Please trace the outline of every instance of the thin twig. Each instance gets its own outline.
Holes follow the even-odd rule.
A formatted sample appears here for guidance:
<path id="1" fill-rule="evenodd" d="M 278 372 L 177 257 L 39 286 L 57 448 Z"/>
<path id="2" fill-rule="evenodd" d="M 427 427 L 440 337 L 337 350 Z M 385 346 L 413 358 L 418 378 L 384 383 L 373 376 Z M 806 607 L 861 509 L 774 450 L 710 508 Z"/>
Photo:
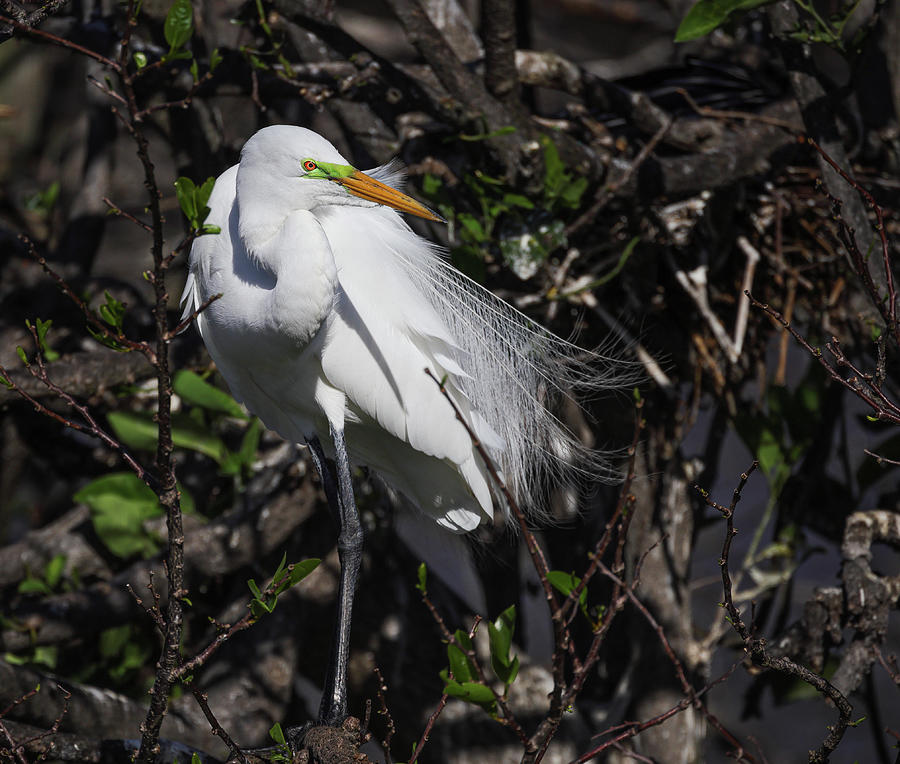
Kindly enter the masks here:
<path id="1" fill-rule="evenodd" d="M 746 121 L 754 121 L 782 128 L 795 134 L 803 132 L 803 127 L 792 122 L 750 112 L 731 110 L 721 110 L 699 105 L 685 88 L 675 88 L 675 92 L 681 95 L 692 109 L 700 116 L 726 120 L 735 119 Z"/>
<path id="2" fill-rule="evenodd" d="M 796 341 L 823 367 L 832 379 L 851 391 L 871 407 L 877 419 L 900 424 L 900 404 L 890 400 L 878 385 L 875 376 L 866 374 L 856 367 L 844 354 L 838 340 L 834 338 L 825 346 L 834 358 L 837 366 L 848 368 L 851 372 L 851 376 L 846 378 L 826 360 L 822 351 L 810 345 L 783 315 L 766 304 L 755 299 L 750 292 L 745 292 L 753 306 L 761 309 L 774 319 L 793 336 Z"/>
<path id="3" fill-rule="evenodd" d="M 603 735 L 613 734 L 618 730 L 624 730 L 617 735 L 576 759 L 572 764 L 583 764 L 607 750 L 627 739 L 634 737 L 647 729 L 661 724 L 689 707 L 693 702 L 691 698 L 685 698 L 666 711 L 643 722 L 626 722 L 609 728 L 598 734 Z M 727 671 L 704 687 L 695 694 L 698 698 L 708 693 L 712 688 L 728 679 L 741 662 L 737 661 Z M 746 760 L 747 756 L 742 748 L 738 750 Z"/>
<path id="4" fill-rule="evenodd" d="M 200 314 L 204 311 L 214 302 L 222 297 L 223 293 L 218 293 L 206 299 L 195 309 L 167 333 L 167 339 L 170 340 L 179 334 L 192 324 Z"/>
<path id="5" fill-rule="evenodd" d="M 208 722 L 210 726 L 212 734 L 218 736 L 228 747 L 232 754 L 236 759 L 244 764 L 249 764 L 249 760 L 243 751 L 228 734 L 227 732 L 218 721 L 208 704 L 208 695 L 197 687 L 191 686 L 192 693 Z"/>
<path id="6" fill-rule="evenodd" d="M 829 732 L 822 744 L 809 754 L 809 761 L 814 764 L 828 761 L 830 755 L 840 743 L 851 721 L 853 707 L 842 693 L 824 678 L 786 657 L 774 657 L 768 653 L 766 640 L 755 636 L 743 619 L 740 612 L 734 603 L 729 566 L 729 559 L 733 538 L 737 533 L 734 523 L 734 515 L 744 487 L 759 463 L 755 460 L 746 472 L 742 473 L 733 494 L 730 505 L 726 507 L 713 501 L 706 490 L 694 485 L 707 504 L 721 512 L 726 521 L 726 530 L 720 561 L 724 597 L 723 606 L 728 614 L 729 623 L 744 642 L 744 648 L 755 664 L 804 681 L 819 692 L 822 696 L 831 700 L 838 710 L 839 716 L 837 723 L 829 728 Z"/>
<path id="7" fill-rule="evenodd" d="M 608 203 L 614 199 L 619 190 L 626 185 L 632 176 L 649 157 L 671 128 L 674 122 L 674 118 L 668 117 L 653 136 L 642 148 L 622 175 L 613 182 L 606 185 L 599 190 L 592 205 L 565 229 L 566 238 L 570 238 L 584 227 L 594 222 L 598 213 L 603 210 Z"/>
<path id="8" fill-rule="evenodd" d="M 889 331 L 893 336 L 896 342 L 900 345 L 900 327 L 897 320 L 897 296 L 891 263 L 890 251 L 882 209 L 876 202 L 873 196 L 832 159 L 812 137 L 807 137 L 807 141 L 834 170 L 855 190 L 862 196 L 870 208 L 875 213 L 877 222 L 875 228 L 880 238 L 883 265 L 888 292 L 886 308 L 871 279 L 867 280 L 867 286 L 872 292 L 871 296 L 881 311 Z M 863 261 L 864 274 L 860 272 L 861 276 L 868 275 L 868 267 Z M 850 231 L 849 240 L 855 243 L 855 239 Z M 847 225 L 841 221 L 842 225 Z"/>
<path id="9" fill-rule="evenodd" d="M 113 203 L 109 198 L 104 196 L 102 200 L 108 207 L 111 213 L 117 216 L 122 217 L 134 223 L 147 232 L 152 233 L 152 227 L 148 224 L 140 220 L 131 214 L 126 212 Z"/>
<path id="10" fill-rule="evenodd" d="M 445 693 L 443 693 L 437 706 L 430 716 L 423 732 L 413 751 L 409 764 L 415 764 L 429 739 L 429 735 L 438 717 L 439 717 L 447 703 L 449 696 Z"/>
<path id="11" fill-rule="evenodd" d="M 386 721 L 386 734 L 381 744 L 386 760 L 386 764 L 391 764 L 390 743 L 396 731 L 394 721 L 388 708 L 386 698 L 387 686 L 382 673 L 379 667 L 375 665 L 374 669 L 378 682 L 376 690 L 377 697 L 380 705 L 379 714 L 385 717 Z"/>

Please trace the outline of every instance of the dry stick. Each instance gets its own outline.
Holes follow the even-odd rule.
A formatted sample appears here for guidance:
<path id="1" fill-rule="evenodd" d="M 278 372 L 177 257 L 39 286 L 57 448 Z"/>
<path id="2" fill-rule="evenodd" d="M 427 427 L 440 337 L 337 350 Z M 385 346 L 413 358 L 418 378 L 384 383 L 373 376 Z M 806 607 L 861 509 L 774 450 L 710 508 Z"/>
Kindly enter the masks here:
<path id="1" fill-rule="evenodd" d="M 674 668 L 683 693 L 691 699 L 692 703 L 739 754 L 738 758 L 744 758 L 752 762 L 756 760 L 743 752 L 743 747 L 734 735 L 724 727 L 717 717 L 710 712 L 702 702 L 687 677 L 683 666 L 670 643 L 663 627 L 655 618 L 644 603 L 635 595 L 633 586 L 629 586 L 605 566 L 601 564 L 601 571 L 612 581 L 622 586 L 629 599 L 643 616 L 657 636 L 666 654 Z"/>
<path id="2" fill-rule="evenodd" d="M 792 122 L 750 112 L 730 110 L 722 110 L 700 106 L 684 88 L 675 88 L 675 92 L 682 96 L 691 108 L 700 116 L 726 120 L 735 119 L 746 121 L 754 121 L 782 128 L 793 133 L 799 133 L 803 131 L 803 127 Z"/>
<path id="3" fill-rule="evenodd" d="M 434 711 L 430 716 L 423 732 L 415 748 L 409 761 L 409 764 L 415 764 L 425 745 L 428 741 L 430 733 L 433 727 L 435 722 L 442 712 L 449 698 L 448 693 L 443 693 L 437 706 Z"/>
<path id="4" fill-rule="evenodd" d="M 40 687 L 38 686 L 17 698 L 0 713 L 0 731 L 6 739 L 9 745 L 9 750 L 14 752 L 20 764 L 28 764 L 21 744 L 16 744 L 11 734 L 2 721 L 15 707 L 26 701 L 38 693 Z"/>
<path id="5" fill-rule="evenodd" d="M 19 764 L 29 764 L 25 756 L 23 745 L 16 743 L 12 735 L 0 719 L 0 732 L 6 740 L 9 747 L 10 758 L 14 755 Z"/>
<path id="6" fill-rule="evenodd" d="M 91 309 L 86 302 L 77 295 L 67 281 L 48 264 L 45 258 L 38 254 L 32 241 L 25 235 L 18 237 L 22 243 L 26 245 L 28 255 L 38 263 L 46 274 L 50 276 L 60 289 L 76 306 L 82 313 L 89 324 L 99 333 L 109 340 L 133 351 L 142 353 L 153 366 L 156 362 L 156 356 L 151 346 L 145 342 L 132 340 L 112 330 L 110 326 L 101 321 Z"/>
<path id="7" fill-rule="evenodd" d="M 627 722 L 611 727 L 599 735 L 611 734 L 618 729 L 625 729 L 625 731 L 576 759 L 572 764 L 583 764 L 611 747 L 616 746 L 624 740 L 634 737 L 647 729 L 657 726 L 686 709 L 693 701 L 689 698 L 684 698 L 679 703 L 657 716 L 643 722 Z M 699 698 L 706 694 L 717 685 L 727 680 L 741 662 L 737 661 L 727 671 L 704 687 L 695 694 Z M 744 759 L 748 758 L 748 754 L 743 754 Z"/>
<path id="8" fill-rule="evenodd" d="M 112 202 L 109 198 L 104 196 L 102 200 L 107 206 L 112 214 L 119 217 L 122 217 L 132 222 L 142 228 L 145 232 L 152 233 L 152 227 L 148 224 L 140 220 L 133 215 L 124 211 Z"/>
<path id="9" fill-rule="evenodd" d="M 153 620 L 161 635 L 165 635 L 165 624 L 158 607 L 148 607 L 143 604 L 143 600 L 135 593 L 130 583 L 128 583 L 125 588 L 133 598 L 138 606 Z"/>
<path id="10" fill-rule="evenodd" d="M 212 734 L 221 738 L 236 759 L 244 764 L 249 764 L 249 760 L 241 749 L 228 734 L 219 722 L 210 708 L 208 704 L 208 694 L 199 690 L 199 688 L 191 687 L 192 693 L 208 722 L 210 726 Z"/>
<path id="11" fill-rule="evenodd" d="M 834 338 L 825 346 L 835 358 L 835 363 L 839 366 L 847 367 L 855 375 L 848 379 L 842 376 L 825 358 L 821 350 L 810 345 L 802 335 L 787 321 L 783 315 L 766 304 L 755 299 L 750 292 L 745 292 L 754 307 L 758 307 L 774 319 L 793 336 L 796 341 L 824 368 L 831 378 L 855 394 L 871 407 L 878 419 L 889 421 L 895 424 L 900 424 L 900 405 L 890 400 L 874 382 L 873 376 L 864 373 L 848 360 L 841 349 L 838 341 Z"/>
<path id="12" fill-rule="evenodd" d="M 741 293 L 749 291 L 752 287 L 756 267 L 761 258 L 759 251 L 751 245 L 748 239 L 743 235 L 738 237 L 737 244 L 744 253 L 747 259 L 741 290 Z M 734 333 L 734 347 L 738 356 L 741 354 L 749 317 L 749 302 L 738 298 L 738 308 Z"/>
<path id="13" fill-rule="evenodd" d="M 667 252 L 667 258 L 679 284 L 685 292 L 694 302 L 700 314 L 705 320 L 718 344 L 731 364 L 736 364 L 739 358 L 739 353 L 721 321 L 710 306 L 707 288 L 707 276 L 708 266 L 702 265 L 688 272 L 681 269 L 675 262 L 671 254 Z"/>
<path id="14" fill-rule="evenodd" d="M 68 714 L 69 702 L 72 696 L 70 692 L 57 683 L 56 688 L 63 694 L 63 706 L 50 728 L 18 743 L 14 742 L 6 727 L 0 722 L 0 727 L 15 752 L 20 759 L 21 764 L 29 764 L 24 757 L 25 748 L 34 743 L 57 733 L 64 717 Z M 37 693 L 37 689 L 28 693 L 11 706 L 10 709 L 23 700 Z M 44 761 L 50 752 L 49 748 L 39 755 L 36 761 Z M 1 720 L 6 712 L 0 715 Z"/>
<path id="15" fill-rule="evenodd" d="M 118 454 L 139 478 L 152 489 L 156 486 L 155 478 L 142 467 L 128 452 L 123 445 L 99 426 L 87 407 L 79 403 L 68 393 L 50 379 L 42 359 L 35 327 L 30 327 L 37 350 L 35 364 L 25 362 L 26 368 L 33 377 L 38 380 L 79 414 L 86 424 L 82 424 L 61 415 L 46 406 L 24 390 L 14 381 L 5 367 L 0 364 L 0 382 L 30 403 L 36 412 L 49 417 L 74 430 L 97 438 Z"/>
<path id="16" fill-rule="evenodd" d="M 175 100 L 154 104 L 143 109 L 137 112 L 135 116 L 135 121 L 140 122 L 150 115 L 157 112 L 177 108 L 188 108 L 194 98 L 202 86 L 212 79 L 212 73 L 208 71 L 199 78 L 182 98 Z"/>
<path id="17" fill-rule="evenodd" d="M 214 302 L 222 297 L 224 293 L 218 293 L 206 299 L 201 304 L 174 327 L 168 331 L 166 339 L 170 340 L 179 334 L 192 324 L 200 314 L 204 311 Z"/>
<path id="18" fill-rule="evenodd" d="M 18 3 L 11 0 L 4 0 L 3 5 L 5 10 L 13 14 L 17 20 L 27 27 L 31 27 L 35 26 L 43 21 L 49 16 L 54 14 L 68 3 L 68 0 L 51 0 L 30 13 L 26 13 L 25 9 Z M 12 33 L 5 29 L 0 37 L 0 41 L 7 39 Z"/>
<path id="19" fill-rule="evenodd" d="M 147 716 L 141 726 L 141 741 L 137 759 L 140 764 L 150 764 L 154 760 L 162 721 L 167 711 L 169 694 L 177 678 L 176 671 L 181 662 L 180 649 L 183 627 L 183 598 L 187 593 L 184 587 L 184 538 L 179 494 L 176 484 L 172 456 L 174 448 L 171 430 L 171 376 L 169 371 L 167 309 L 168 295 L 165 282 L 166 261 L 163 252 L 163 218 L 160 206 L 160 195 L 146 137 L 140 126 L 141 111 L 138 106 L 134 86 L 134 76 L 128 73 L 131 34 L 136 25 L 135 0 L 130 0 L 126 11 L 127 21 L 116 62 L 87 53 L 104 64 L 118 75 L 127 105 L 127 116 L 113 106 L 113 110 L 135 142 L 138 158 L 143 168 L 144 184 L 147 189 L 152 230 L 152 253 L 153 268 L 150 280 L 153 286 L 155 299 L 154 316 L 156 340 L 157 408 L 158 435 L 155 465 L 159 483 L 157 495 L 167 517 L 168 552 L 166 565 L 169 593 L 166 609 L 164 642 L 156 673 Z"/>
<path id="20" fill-rule="evenodd" d="M 874 648 L 879 662 L 888 674 L 893 682 L 900 688 L 900 666 L 898 666 L 896 655 L 890 654 L 886 660 L 881 651 L 879 646 L 875 645 Z"/>
<path id="21" fill-rule="evenodd" d="M 730 505 L 726 507 L 713 501 L 706 490 L 694 485 L 707 504 L 720 512 L 726 520 L 726 532 L 720 560 L 724 597 L 723 605 L 726 610 L 731 626 L 744 642 L 744 649 L 756 664 L 802 680 L 832 701 L 839 711 L 838 722 L 829 728 L 829 733 L 819 747 L 809 753 L 809 761 L 814 764 L 828 761 L 830 755 L 840 743 L 847 728 L 851 723 L 852 706 L 843 694 L 827 680 L 786 657 L 771 657 L 766 648 L 766 640 L 755 636 L 743 620 L 739 610 L 734 604 L 729 565 L 729 558 L 733 539 L 737 532 L 734 525 L 734 514 L 743 489 L 749 477 L 760 465 L 755 459 L 749 469 L 741 475 L 737 486 L 734 490 Z"/>
<path id="22" fill-rule="evenodd" d="M 779 345 L 778 362 L 773 380 L 776 385 L 784 386 L 786 382 L 787 353 L 789 340 L 789 334 L 782 331 Z M 788 278 L 787 287 L 787 294 L 785 305 L 784 317 L 786 321 L 790 323 L 793 317 L 793 312 L 796 300 L 797 288 L 797 279 L 793 274 Z M 750 305 L 749 301 L 742 301 L 742 305 Z"/>
<path id="23" fill-rule="evenodd" d="M 6 16 L 0 15 L 0 23 L 7 23 L 27 35 L 73 51 L 90 58 L 100 63 L 115 72 L 121 74 L 121 69 L 118 63 L 90 49 L 48 32 L 28 26 Z"/>
<path id="24" fill-rule="evenodd" d="M 872 284 L 872 295 L 896 341 L 900 344 L 900 327 L 897 322 L 897 295 L 894 282 L 889 249 L 882 209 L 867 190 L 856 181 L 829 156 L 813 138 L 809 137 L 806 140 L 837 173 L 855 190 L 863 197 L 876 216 L 877 222 L 876 228 L 880 237 L 885 277 L 888 290 L 887 310 L 886 314 L 881 298 Z M 868 273 L 868 267 L 863 263 L 865 274 L 859 273 L 864 278 Z M 849 240 L 855 244 L 855 238 L 851 235 Z M 872 281 L 870 276 L 867 285 Z"/>
<path id="25" fill-rule="evenodd" d="M 378 680 L 378 686 L 376 692 L 381 707 L 378 713 L 385 717 L 387 727 L 385 737 L 381 744 L 386 760 L 387 764 L 392 764 L 390 752 L 390 743 L 396 731 L 394 721 L 389 711 L 386 700 L 386 696 L 387 686 L 380 668 L 376 664 L 374 671 Z M 368 723 L 364 726 L 368 727 Z"/>
<path id="26" fill-rule="evenodd" d="M 632 176 L 648 158 L 659 143 L 669 131 L 674 123 L 674 118 L 668 118 L 640 151 L 624 173 L 616 181 L 604 186 L 598 191 L 593 204 L 564 230 L 568 239 L 586 225 L 593 223 L 597 215 L 616 195 L 619 189 L 626 185 Z"/>

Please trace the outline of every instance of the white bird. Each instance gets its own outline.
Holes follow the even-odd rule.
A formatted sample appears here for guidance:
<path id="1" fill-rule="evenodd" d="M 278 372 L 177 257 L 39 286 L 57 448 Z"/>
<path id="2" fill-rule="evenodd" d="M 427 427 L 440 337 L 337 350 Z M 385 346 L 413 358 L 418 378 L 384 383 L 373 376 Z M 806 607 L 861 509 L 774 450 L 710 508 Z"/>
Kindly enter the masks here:
<path id="1" fill-rule="evenodd" d="M 355 169 L 326 139 L 309 130 L 292 126 L 264 127 L 245 143 L 239 163 L 219 176 L 209 201 L 208 223 L 221 227 L 221 233 L 201 236 L 193 244 L 183 301 L 186 316 L 215 294 L 222 294 L 195 319 L 202 339 L 234 396 L 284 439 L 309 445 L 338 525 L 341 580 L 333 653 L 320 710 L 320 722 L 335 724 L 347 716 L 346 670 L 351 612 L 362 549 L 362 533 L 352 491 L 350 463 L 366 466 L 440 525 L 454 532 L 467 532 L 494 518 L 494 492 L 488 472 L 467 432 L 425 369 L 444 381 L 446 390 L 499 469 L 513 492 L 525 504 L 538 508 L 552 478 L 580 459 L 582 466 L 604 468 L 601 460 L 578 444 L 550 412 L 554 397 L 574 386 L 596 389 L 614 386 L 616 371 L 607 363 L 603 372 L 577 348 L 551 334 L 453 268 L 430 243 L 414 233 L 395 210 L 437 221 L 440 216 L 394 188 L 400 175 L 388 165 L 365 174 Z M 336 460 L 337 480 L 332 480 L 325 461 L 326 454 Z"/>

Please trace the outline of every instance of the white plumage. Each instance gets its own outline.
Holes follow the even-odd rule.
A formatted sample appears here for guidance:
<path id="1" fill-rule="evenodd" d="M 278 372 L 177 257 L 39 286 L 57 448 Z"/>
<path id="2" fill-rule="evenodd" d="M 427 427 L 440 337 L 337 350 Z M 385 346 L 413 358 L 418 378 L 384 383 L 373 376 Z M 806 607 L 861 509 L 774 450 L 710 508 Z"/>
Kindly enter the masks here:
<path id="1" fill-rule="evenodd" d="M 338 151 L 319 135 L 300 127 L 274 126 L 261 130 L 245 144 L 240 163 L 219 176 L 209 202 L 208 223 L 221 227 L 221 234 L 201 236 L 194 242 L 184 300 L 186 314 L 216 293 L 223 295 L 198 316 L 197 325 L 209 351 L 236 398 L 284 438 L 301 443 L 317 435 L 329 451 L 331 428 L 344 432 L 351 460 L 370 468 L 445 528 L 462 533 L 493 517 L 489 475 L 463 427 L 424 368 L 445 379 L 449 393 L 525 505 L 563 464 L 584 458 L 587 452 L 561 427 L 548 408 L 557 393 L 573 384 L 595 388 L 611 386 L 612 369 L 604 375 L 577 359 L 583 352 L 554 336 L 452 268 L 429 242 L 417 236 L 394 210 L 351 192 L 335 177 L 306 173 L 304 164 L 352 169 Z M 380 167 L 368 175 L 395 184 L 396 172 Z"/>

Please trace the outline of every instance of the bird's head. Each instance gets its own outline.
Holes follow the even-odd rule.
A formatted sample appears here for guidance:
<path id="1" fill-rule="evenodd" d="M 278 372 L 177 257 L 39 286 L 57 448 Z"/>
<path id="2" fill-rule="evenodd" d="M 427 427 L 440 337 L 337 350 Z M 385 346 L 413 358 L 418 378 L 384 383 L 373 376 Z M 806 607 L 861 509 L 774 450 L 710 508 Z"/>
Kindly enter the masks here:
<path id="1" fill-rule="evenodd" d="M 382 205 L 430 220 L 445 222 L 441 217 L 411 197 L 350 165 L 331 143 L 313 131 L 301 127 L 281 125 L 264 128 L 249 139 L 243 148 L 238 173 L 237 190 L 238 202 L 242 210 L 250 201 L 263 202 L 270 214 L 265 217 L 285 216 L 294 210 L 303 209 L 314 211 L 319 208 L 334 206 L 374 207 Z"/>

